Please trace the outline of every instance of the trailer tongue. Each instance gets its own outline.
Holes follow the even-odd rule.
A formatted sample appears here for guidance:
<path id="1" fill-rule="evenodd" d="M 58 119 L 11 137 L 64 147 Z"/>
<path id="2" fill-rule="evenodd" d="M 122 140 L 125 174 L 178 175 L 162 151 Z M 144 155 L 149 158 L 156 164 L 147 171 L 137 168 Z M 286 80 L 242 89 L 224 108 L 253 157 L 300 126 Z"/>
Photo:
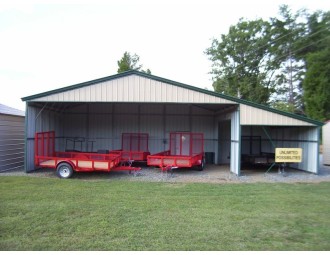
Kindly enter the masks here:
<path id="1" fill-rule="evenodd" d="M 132 167 L 130 163 L 128 165 L 126 160 L 123 160 L 120 154 L 103 154 L 95 153 L 73 152 L 59 152 L 55 151 L 55 131 L 50 131 L 48 132 L 40 132 L 35 134 L 35 166 L 43 168 L 52 168 L 56 169 L 57 175 L 61 178 L 70 178 L 74 172 L 87 172 L 102 171 L 106 172 L 115 171 L 138 171 L 142 169 L 139 167 Z"/>

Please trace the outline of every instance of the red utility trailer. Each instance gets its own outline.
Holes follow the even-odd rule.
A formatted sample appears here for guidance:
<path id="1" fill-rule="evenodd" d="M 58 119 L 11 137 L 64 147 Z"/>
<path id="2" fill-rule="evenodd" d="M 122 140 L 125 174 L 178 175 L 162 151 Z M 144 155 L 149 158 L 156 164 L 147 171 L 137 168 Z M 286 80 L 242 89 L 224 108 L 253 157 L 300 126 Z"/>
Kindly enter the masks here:
<path id="1" fill-rule="evenodd" d="M 148 134 L 146 133 L 122 133 L 122 149 L 118 150 L 113 150 L 109 152 L 113 154 L 118 154 L 120 155 L 122 160 L 131 161 L 147 161 L 147 156 L 151 154 L 150 153 L 148 147 Z"/>
<path id="2" fill-rule="evenodd" d="M 55 131 L 50 131 L 48 132 L 40 132 L 35 134 L 35 155 L 34 159 L 36 167 L 48 168 L 52 168 L 56 169 L 57 175 L 62 178 L 70 178 L 74 171 L 79 172 L 106 171 L 107 172 L 117 170 L 137 171 L 142 169 L 137 167 L 125 166 L 125 162 L 121 161 L 121 156 L 117 154 L 103 154 L 95 153 L 73 152 L 59 152 L 55 151 Z"/>
<path id="3" fill-rule="evenodd" d="M 170 149 L 159 153 L 147 156 L 147 166 L 156 166 L 160 167 L 164 171 L 169 170 L 173 168 L 190 168 L 196 166 L 198 167 L 198 170 L 202 171 L 204 167 L 204 140 L 203 133 L 179 132 L 170 132 Z"/>

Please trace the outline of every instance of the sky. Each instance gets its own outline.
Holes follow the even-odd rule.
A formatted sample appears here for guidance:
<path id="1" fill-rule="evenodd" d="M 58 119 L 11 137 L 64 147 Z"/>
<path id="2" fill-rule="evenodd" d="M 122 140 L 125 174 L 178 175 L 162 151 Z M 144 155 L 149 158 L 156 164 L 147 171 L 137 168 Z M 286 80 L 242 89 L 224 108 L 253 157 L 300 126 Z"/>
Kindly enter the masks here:
<path id="1" fill-rule="evenodd" d="M 25 103 L 20 98 L 43 92 L 116 74 L 118 68 L 117 61 L 121 59 L 125 51 L 138 55 L 143 69 L 150 69 L 153 75 L 198 87 L 212 90 L 211 62 L 204 51 L 211 46 L 212 40 L 228 33 L 229 27 L 236 24 L 241 17 L 250 20 L 278 16 L 279 5 L 288 4 L 293 12 L 304 7 L 312 12 L 318 10 L 329 11 L 330 7 L 330 0 L 232 0 L 228 1 L 214 0 L 104 0 L 59 0 L 55 1 L 11 0 L 0 0 L 0 103 L 25 111 Z"/>

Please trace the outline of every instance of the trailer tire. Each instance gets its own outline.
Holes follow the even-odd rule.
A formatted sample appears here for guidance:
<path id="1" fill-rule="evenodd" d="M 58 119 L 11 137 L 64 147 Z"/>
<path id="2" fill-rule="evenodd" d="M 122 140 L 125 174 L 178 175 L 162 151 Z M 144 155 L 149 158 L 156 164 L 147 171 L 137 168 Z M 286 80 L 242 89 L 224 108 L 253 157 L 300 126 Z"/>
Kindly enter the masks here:
<path id="1" fill-rule="evenodd" d="M 205 162 L 204 157 L 201 161 L 201 163 L 202 164 L 198 165 L 197 170 L 199 171 L 203 171 L 204 169 Z"/>
<path id="2" fill-rule="evenodd" d="M 56 172 L 58 176 L 59 177 L 65 179 L 70 178 L 73 174 L 73 170 L 72 166 L 68 163 L 63 162 L 65 163 L 60 163 L 57 167 Z"/>

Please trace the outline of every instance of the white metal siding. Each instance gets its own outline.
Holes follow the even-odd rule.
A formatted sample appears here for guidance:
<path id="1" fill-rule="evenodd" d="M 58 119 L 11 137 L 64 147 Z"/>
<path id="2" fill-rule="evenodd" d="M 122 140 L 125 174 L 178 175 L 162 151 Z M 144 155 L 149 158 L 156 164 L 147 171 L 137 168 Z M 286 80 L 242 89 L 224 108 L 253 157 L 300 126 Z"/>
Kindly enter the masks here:
<path id="1" fill-rule="evenodd" d="M 225 99 L 184 88 L 169 84 L 134 75 L 120 78 L 88 86 L 83 87 L 68 91 L 61 92 L 31 100 L 32 101 L 55 102 L 149 102 L 188 103 L 233 103 L 233 102 Z"/>
<path id="2" fill-rule="evenodd" d="M 156 153 L 162 151 L 167 150 L 169 145 L 168 144 L 165 128 L 165 118 L 166 106 L 162 104 L 142 104 L 140 107 L 140 115 L 139 128 L 139 132 L 144 133 L 149 133 L 149 151 L 152 153 Z"/>
<path id="3" fill-rule="evenodd" d="M 141 117 L 140 128 L 140 132 L 149 134 L 149 151 L 152 153 L 156 153 L 162 151 L 167 150 L 169 145 L 167 139 L 168 141 L 168 137 L 165 135 L 164 122 L 164 117 L 160 115 L 161 116 L 153 115 L 142 115 Z"/>
<path id="4" fill-rule="evenodd" d="M 214 131 L 214 124 L 215 120 L 214 116 L 206 115 L 205 116 L 201 115 L 196 115 L 198 116 L 193 116 L 191 122 L 192 125 L 191 130 L 193 132 L 203 133 L 204 135 L 204 151 L 207 152 L 212 152 L 216 155 L 217 149 L 217 139 L 216 134 Z"/>
<path id="5" fill-rule="evenodd" d="M 103 113 L 101 114 L 91 114 L 89 118 L 89 123 L 87 136 L 90 140 L 90 143 L 88 145 L 88 151 L 92 150 L 91 146 L 93 145 L 93 151 L 100 150 L 118 149 L 121 147 L 118 147 L 114 148 L 114 146 L 110 147 L 109 145 L 114 145 L 113 134 L 113 118 L 112 114 Z"/>
<path id="6" fill-rule="evenodd" d="M 24 116 L 20 116 L 6 115 L 0 114 L 0 172 L 5 171 L 17 169 L 19 168 L 23 168 L 24 164 Z"/>
<path id="7" fill-rule="evenodd" d="M 264 110 L 254 107 L 242 104 L 240 106 L 240 111 L 241 125 L 265 125 L 263 126 L 271 125 L 275 125 L 298 126 L 316 126 L 312 124 L 307 122 L 292 118 L 279 114 L 269 111 Z"/>
<path id="8" fill-rule="evenodd" d="M 26 127 L 26 131 L 25 158 L 25 170 L 28 172 L 35 169 L 34 164 L 34 136 L 36 132 L 56 130 L 56 136 L 63 136 L 63 130 L 62 125 L 63 121 L 58 113 L 53 112 L 44 110 L 43 109 L 29 106 L 27 109 L 27 113 L 26 117 L 28 120 Z M 58 150 L 62 145 L 60 140 L 55 144 L 57 145 L 56 149 Z"/>
<path id="9" fill-rule="evenodd" d="M 328 165 L 330 165 L 330 121 L 329 121 L 323 126 L 322 130 L 323 140 L 323 164 Z"/>
<path id="10" fill-rule="evenodd" d="M 219 139 L 220 154 L 223 154 L 217 157 L 218 151 L 217 149 L 216 159 L 218 163 L 227 163 L 228 157 L 229 155 L 230 159 L 230 171 L 236 175 L 240 175 L 240 145 L 241 141 L 240 134 L 240 116 L 239 111 L 237 108 L 235 111 L 224 113 L 226 114 L 220 114 L 216 119 L 216 128 L 219 132 L 217 139 Z M 224 146 L 230 146 L 230 153 L 228 147 L 224 148 Z M 229 126 L 228 120 L 231 124 Z"/>
<path id="11" fill-rule="evenodd" d="M 319 150 L 318 145 L 319 147 L 318 139 L 319 141 L 318 133 L 318 129 L 316 128 L 309 128 L 305 127 L 307 128 L 302 128 L 298 134 L 298 138 L 300 141 L 297 147 L 303 149 L 303 159 L 302 163 L 298 163 L 296 168 L 300 169 L 313 173 L 317 174 L 318 173 L 319 161 Z"/>
<path id="12" fill-rule="evenodd" d="M 231 144 L 230 165 L 230 171 L 236 175 L 240 175 L 240 158 L 241 154 L 240 149 L 240 143 L 241 139 L 240 134 L 240 118 L 239 111 L 236 111 L 232 113 L 231 120 Z"/>

